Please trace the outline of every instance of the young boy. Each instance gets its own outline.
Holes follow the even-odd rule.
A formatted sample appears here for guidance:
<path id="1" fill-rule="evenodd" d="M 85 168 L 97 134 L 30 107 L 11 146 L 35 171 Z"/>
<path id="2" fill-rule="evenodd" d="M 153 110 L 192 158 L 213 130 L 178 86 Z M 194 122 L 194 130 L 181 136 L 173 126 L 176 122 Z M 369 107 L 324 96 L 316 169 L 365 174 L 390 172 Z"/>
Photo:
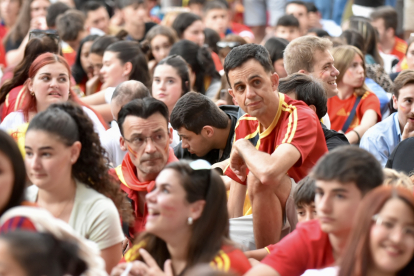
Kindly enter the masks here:
<path id="1" fill-rule="evenodd" d="M 295 188 L 294 195 L 293 195 L 297 212 L 298 222 L 299 223 L 312 220 L 316 218 L 316 209 L 314 200 L 315 198 L 315 180 L 308 176 L 299 182 Z"/>
<path id="2" fill-rule="evenodd" d="M 246 275 L 260 275 L 277 276 L 282 275 L 297 276 L 301 275 L 308 269 L 317 269 L 331 265 L 339 258 L 346 243 L 352 228 L 351 222 L 356 214 L 359 204 L 366 193 L 382 184 L 383 180 L 382 168 L 378 161 L 368 152 L 357 147 L 349 146 L 344 146 L 336 149 L 323 156 L 312 170 L 310 175 L 315 181 L 316 190 L 315 203 L 317 214 L 317 219 L 298 224 L 295 230 L 278 243 L 267 247 L 270 252 L 262 262 L 251 269 Z"/>
<path id="3" fill-rule="evenodd" d="M 298 19 L 292 15 L 285 15 L 281 17 L 280 17 L 276 25 L 274 30 L 274 34 L 276 37 L 283 38 L 289 41 L 289 42 L 296 38 L 301 36 L 300 31 L 300 27 Z"/>

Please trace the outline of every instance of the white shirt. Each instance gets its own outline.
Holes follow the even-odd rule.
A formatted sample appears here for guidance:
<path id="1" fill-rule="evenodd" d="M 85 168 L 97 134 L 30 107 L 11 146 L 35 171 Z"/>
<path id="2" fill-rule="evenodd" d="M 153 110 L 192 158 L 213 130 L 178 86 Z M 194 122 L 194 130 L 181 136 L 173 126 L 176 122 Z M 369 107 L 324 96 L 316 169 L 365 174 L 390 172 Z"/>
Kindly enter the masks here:
<path id="1" fill-rule="evenodd" d="M 27 123 L 24 118 L 24 115 L 22 111 L 14 111 L 16 112 L 12 112 L 4 118 L 0 125 L 0 128 L 6 131 L 14 131 L 20 126 L 26 123 Z M 104 134 L 105 133 L 105 129 L 96 115 L 93 111 L 86 107 L 82 106 L 83 110 L 89 117 L 92 121 L 94 126 L 94 131 L 100 136 Z"/>
<path id="2" fill-rule="evenodd" d="M 117 123 L 112 123 L 110 129 L 106 130 L 106 132 L 101 136 L 100 137 L 102 147 L 105 148 L 106 152 L 107 152 L 107 156 L 113 167 L 116 167 L 120 165 L 125 156 L 127 152 L 128 151 L 122 151 L 120 147 L 120 140 L 121 134 Z"/>
<path id="3" fill-rule="evenodd" d="M 110 104 L 110 101 L 111 103 L 113 92 L 114 94 L 115 87 L 109 87 L 104 90 L 105 103 Z"/>
<path id="4" fill-rule="evenodd" d="M 107 248 L 120 243 L 124 240 L 124 236 L 121 225 L 120 218 L 118 211 L 112 200 L 99 193 L 93 189 L 78 181 L 76 181 L 76 192 L 72 210 L 68 224 L 81 236 L 96 243 L 100 250 Z M 32 185 L 26 189 L 26 196 L 28 201 L 36 203 L 39 190 L 38 186 Z"/>

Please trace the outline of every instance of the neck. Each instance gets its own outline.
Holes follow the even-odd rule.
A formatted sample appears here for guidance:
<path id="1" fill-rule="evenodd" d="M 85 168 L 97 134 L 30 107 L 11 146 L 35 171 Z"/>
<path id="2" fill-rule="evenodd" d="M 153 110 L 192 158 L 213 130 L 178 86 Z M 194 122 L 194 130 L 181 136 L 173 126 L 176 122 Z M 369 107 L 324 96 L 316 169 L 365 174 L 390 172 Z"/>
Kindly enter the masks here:
<path id="1" fill-rule="evenodd" d="M 334 259 L 337 260 L 341 255 L 345 246 L 349 235 L 349 231 L 344 231 L 344 232 L 336 234 L 329 234 L 329 240 L 331 244 L 333 252 Z"/>
<path id="2" fill-rule="evenodd" d="M 338 95 L 339 99 L 344 100 L 350 98 L 354 92 L 354 90 L 355 88 L 348 85 L 343 84 L 343 82 L 340 82 L 338 85 Z"/>
<path id="3" fill-rule="evenodd" d="M 137 174 L 136 172 L 137 177 L 140 182 L 147 182 L 154 181 L 158 175 L 160 173 L 145 173 L 141 171 L 138 170 L 138 167 L 137 170 Z"/>
<path id="4" fill-rule="evenodd" d="M 217 149 L 224 150 L 227 144 L 227 141 L 229 137 L 230 133 L 231 124 L 231 120 L 229 117 L 227 127 L 224 129 L 215 129 L 215 135 L 216 137 L 213 146 L 214 149 Z"/>
<path id="5" fill-rule="evenodd" d="M 48 104 L 47 106 L 42 105 L 38 103 L 36 105 L 37 113 L 39 113 L 46 110 L 48 108 Z"/>
<path id="6" fill-rule="evenodd" d="M 37 201 L 39 202 L 43 202 L 47 204 L 64 204 L 68 201 L 72 200 L 75 196 L 76 190 L 76 184 L 74 180 L 70 176 L 67 180 L 63 181 L 59 181 L 59 185 L 54 186 L 49 189 L 39 189 Z"/>
<path id="7" fill-rule="evenodd" d="M 275 106 L 270 107 L 269 112 L 263 116 L 257 118 L 259 121 L 261 125 L 261 132 L 265 131 L 271 124 L 273 121 L 276 115 L 278 110 L 278 106 L 277 105 L 273 105 Z"/>
<path id="8" fill-rule="evenodd" d="M 395 44 L 395 40 L 394 36 L 381 42 L 381 49 L 384 53 L 389 54 L 391 53 L 393 49 Z"/>
<path id="9" fill-rule="evenodd" d="M 125 24 L 125 29 L 132 38 L 136 40 L 139 40 L 143 38 L 145 33 L 145 24 L 139 25 L 135 25 L 131 23 L 129 24 Z"/>
<path id="10" fill-rule="evenodd" d="M 192 234 L 188 226 L 186 231 L 180 231 L 180 233 L 169 234 L 170 238 L 164 240 L 166 241 L 168 250 L 170 254 L 173 267 L 176 275 L 180 274 L 186 266 L 187 262 L 188 248 L 191 235 Z"/>
<path id="11" fill-rule="evenodd" d="M 372 265 L 369 265 L 368 268 L 366 276 L 394 276 L 397 274 L 395 273 L 394 273 L 382 271 L 376 267 Z"/>

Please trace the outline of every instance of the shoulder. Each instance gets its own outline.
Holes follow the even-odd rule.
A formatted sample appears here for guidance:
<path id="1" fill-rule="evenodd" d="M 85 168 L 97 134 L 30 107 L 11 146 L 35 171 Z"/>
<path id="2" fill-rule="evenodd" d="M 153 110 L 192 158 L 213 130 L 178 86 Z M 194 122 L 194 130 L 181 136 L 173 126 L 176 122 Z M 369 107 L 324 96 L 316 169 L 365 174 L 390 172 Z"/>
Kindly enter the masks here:
<path id="1" fill-rule="evenodd" d="M 29 202 L 36 202 L 36 200 L 38 193 L 39 189 L 36 185 L 32 185 L 28 187 L 27 186 L 25 194 L 26 198 Z"/>
<path id="2" fill-rule="evenodd" d="M 216 256 L 214 258 L 211 263 L 211 265 L 222 271 L 227 272 L 233 271 L 241 275 L 247 272 L 251 267 L 250 263 L 242 251 L 232 246 L 226 245 L 228 246 L 223 246 Z"/>
<path id="3" fill-rule="evenodd" d="M 102 194 L 93 189 L 89 187 L 85 184 L 77 181 L 77 188 L 76 192 L 77 202 L 78 200 L 84 203 L 104 203 L 109 201 L 113 202 L 111 200 Z"/>
<path id="4" fill-rule="evenodd" d="M 12 130 L 16 129 L 19 125 L 25 124 L 24 115 L 22 111 L 14 111 L 7 115 L 1 123 L 1 127 L 6 130 Z"/>

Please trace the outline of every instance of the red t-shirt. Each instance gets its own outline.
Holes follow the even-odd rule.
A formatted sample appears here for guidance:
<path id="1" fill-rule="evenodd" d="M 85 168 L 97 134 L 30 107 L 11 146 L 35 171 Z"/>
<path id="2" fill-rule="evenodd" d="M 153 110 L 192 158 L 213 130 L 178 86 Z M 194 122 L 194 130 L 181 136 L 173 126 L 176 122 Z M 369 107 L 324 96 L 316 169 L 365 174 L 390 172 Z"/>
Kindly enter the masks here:
<path id="1" fill-rule="evenodd" d="M 328 99 L 327 104 L 329 117 L 331 122 L 331 129 L 337 131 L 341 130 L 347 119 L 353 107 L 357 97 L 358 96 L 354 93 L 349 99 L 342 100 L 337 96 Z M 350 131 L 359 125 L 365 112 L 370 109 L 374 110 L 377 114 L 378 118 L 378 122 L 381 121 L 381 117 L 380 104 L 378 97 L 373 93 L 367 90 L 362 97 L 356 109 L 356 113 L 349 127 L 345 133 Z"/>
<path id="2" fill-rule="evenodd" d="M 297 224 L 296 229 L 278 243 L 267 247 L 269 249 L 270 253 L 261 263 L 269 266 L 276 270 L 281 276 L 298 276 L 303 274 L 308 269 L 320 269 L 331 265 L 335 262 L 331 245 L 327 234 L 321 230 L 318 220 L 312 220 L 303 223 Z"/>
<path id="3" fill-rule="evenodd" d="M 404 58 L 406 53 L 407 47 L 407 43 L 403 40 L 397 37 L 395 37 L 395 42 L 394 47 L 391 53 L 390 54 L 397 56 L 401 62 Z"/>
<path id="4" fill-rule="evenodd" d="M 258 150 L 271 154 L 275 151 L 278 146 L 282 144 L 291 144 L 299 150 L 301 157 L 294 166 L 288 170 L 288 176 L 292 178 L 297 182 L 307 176 L 310 170 L 324 153 L 328 152 L 322 128 L 315 112 L 308 107 L 304 102 L 293 100 L 286 95 L 279 93 L 278 111 L 271 125 L 264 132 L 260 133 L 260 123 L 256 118 L 246 114 L 240 118 L 236 125 L 235 132 L 235 141 L 241 139 L 248 139 Z M 239 178 L 233 172 L 230 167 L 226 167 L 225 174 L 234 180 L 242 184 Z"/>
<path id="5" fill-rule="evenodd" d="M 12 112 L 21 109 L 22 106 L 25 98 L 26 97 L 26 93 L 24 93 L 25 89 L 23 89 L 23 85 L 21 85 L 16 87 L 11 90 L 10 91 L 6 97 L 1 115 L 1 120 L 4 120 L 5 117 Z"/>

